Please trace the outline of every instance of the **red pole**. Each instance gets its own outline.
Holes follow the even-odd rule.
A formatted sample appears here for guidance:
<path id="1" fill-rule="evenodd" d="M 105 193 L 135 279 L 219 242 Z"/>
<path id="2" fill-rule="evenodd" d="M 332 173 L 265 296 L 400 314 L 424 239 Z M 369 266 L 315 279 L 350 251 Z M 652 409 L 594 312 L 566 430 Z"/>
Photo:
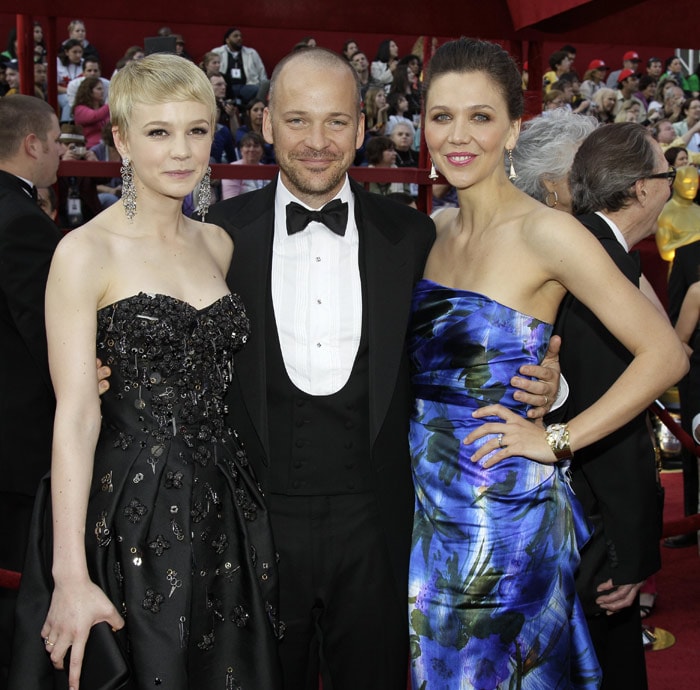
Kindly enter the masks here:
<path id="1" fill-rule="evenodd" d="M 543 55 L 542 53 L 543 45 L 541 41 L 531 41 L 527 43 L 528 51 L 527 55 L 528 69 L 528 88 L 525 94 L 525 103 L 526 113 L 532 116 L 539 115 L 542 111 L 542 82 L 544 74 L 543 67 Z"/>
<path id="2" fill-rule="evenodd" d="M 16 14 L 16 21 L 17 43 L 17 55 L 19 64 L 20 92 L 26 95 L 34 95 L 34 52 L 33 29 L 33 20 L 31 15 L 25 14 Z"/>
<path id="3" fill-rule="evenodd" d="M 56 62 L 58 41 L 56 30 L 56 16 L 48 16 L 48 24 L 45 30 L 45 43 L 47 47 L 47 53 L 46 57 L 47 63 L 47 100 L 56 110 L 60 117 L 60 112 L 58 111 L 57 70 Z"/>
<path id="4" fill-rule="evenodd" d="M 427 184 L 420 184 L 417 202 L 417 207 L 429 215 L 432 210 L 432 181 Z M 421 132 L 419 150 L 419 160 L 418 167 L 422 170 L 427 170 L 430 166 L 428 153 L 424 135 L 424 107 L 421 107 Z M 422 74 L 424 75 L 433 53 L 433 38 L 428 35 L 423 37 Z"/>

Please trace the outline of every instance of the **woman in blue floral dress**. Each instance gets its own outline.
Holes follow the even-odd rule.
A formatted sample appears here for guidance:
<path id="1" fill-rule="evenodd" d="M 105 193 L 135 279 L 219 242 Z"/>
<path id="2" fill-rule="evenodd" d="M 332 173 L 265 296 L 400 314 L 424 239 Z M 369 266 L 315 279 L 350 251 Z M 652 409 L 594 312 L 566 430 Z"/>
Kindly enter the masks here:
<path id="1" fill-rule="evenodd" d="M 579 548 L 587 533 L 584 519 L 567 483 L 566 468 L 571 452 L 603 437 L 634 416 L 683 374 L 687 362 L 670 328 L 641 294 L 619 273 L 595 239 L 572 218 L 549 209 L 521 193 L 508 179 L 503 162 L 517 140 L 523 106 L 518 68 L 498 45 L 462 38 L 444 45 L 433 56 L 426 85 L 425 134 L 433 163 L 458 191 L 460 207 L 442 212 L 437 219 L 437 239 L 415 292 L 409 344 L 415 397 L 410 436 L 416 498 L 409 595 L 413 687 L 417 690 L 536 690 L 593 689 L 600 686 L 600 673 L 573 584 Z M 559 305 L 567 289 L 578 295 L 636 357 L 605 397 L 566 425 L 539 426 L 529 420 L 509 381 L 522 365 L 541 361 Z M 631 181 L 635 195 L 653 194 L 661 179 Z M 667 168 L 660 150 L 659 170 Z"/>

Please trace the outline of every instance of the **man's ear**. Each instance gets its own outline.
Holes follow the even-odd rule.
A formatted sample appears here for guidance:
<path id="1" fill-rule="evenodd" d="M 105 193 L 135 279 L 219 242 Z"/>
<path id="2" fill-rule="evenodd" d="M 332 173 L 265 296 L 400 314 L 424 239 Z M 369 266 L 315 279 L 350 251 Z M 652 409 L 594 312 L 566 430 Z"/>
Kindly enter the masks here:
<path id="1" fill-rule="evenodd" d="M 360 149 L 364 142 L 365 132 L 365 114 L 361 113 L 359 117 L 358 123 L 358 127 L 356 137 L 356 149 Z"/>
<path id="2" fill-rule="evenodd" d="M 38 159 L 46 144 L 34 133 L 30 133 L 23 139 L 22 146 L 26 155 L 34 159 Z"/>
<path id="3" fill-rule="evenodd" d="M 274 144 L 274 140 L 271 119 L 271 113 L 269 107 L 265 107 L 263 114 L 262 130 L 265 141 L 269 144 Z"/>

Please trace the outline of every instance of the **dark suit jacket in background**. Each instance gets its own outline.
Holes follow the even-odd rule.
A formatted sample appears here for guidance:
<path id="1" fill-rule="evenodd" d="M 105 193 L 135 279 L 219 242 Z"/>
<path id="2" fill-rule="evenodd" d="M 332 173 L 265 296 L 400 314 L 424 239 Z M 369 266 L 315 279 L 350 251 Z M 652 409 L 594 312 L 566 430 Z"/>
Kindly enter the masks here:
<path id="1" fill-rule="evenodd" d="M 676 250 L 669 279 L 669 315 L 673 324 L 677 321 L 684 298 L 691 284 L 700 280 L 700 240 L 680 247 Z M 681 407 L 681 425 L 687 433 L 692 434 L 692 420 L 700 411 L 700 342 L 699 331 L 696 330 L 689 343 L 693 350 L 693 354 L 690 358 L 690 371 L 678 384 Z M 692 515 L 698 512 L 698 458 L 692 451 L 683 448 L 681 452 L 683 475 L 684 515 Z"/>
<path id="2" fill-rule="evenodd" d="M 598 613 L 596 587 L 611 577 L 615 585 L 641 582 L 660 568 L 659 540 L 660 524 L 654 452 L 646 422 L 645 414 L 641 414 L 617 431 L 593 445 L 576 452 L 572 465 L 572 484 L 575 492 L 596 532 L 584 549 L 576 587 L 587 615 Z M 631 361 L 633 355 L 613 337 L 588 308 L 570 294 L 564 300 L 554 329 L 563 339 L 560 357 L 562 372 L 570 386 L 570 394 L 563 412 L 564 419 L 570 419 L 591 405 L 607 391 Z M 578 218 L 598 239 L 619 268 L 632 283 L 639 285 L 639 264 L 624 251 L 605 221 L 595 214 L 588 214 Z"/>
<path id="3" fill-rule="evenodd" d="M 351 180 L 360 240 L 360 261 L 364 260 L 364 282 L 369 353 L 370 441 L 371 466 L 382 524 L 396 577 L 397 593 L 401 607 L 406 608 L 407 574 L 414 502 L 408 445 L 408 424 L 412 400 L 405 344 L 413 287 L 422 276 L 425 262 L 434 238 L 434 225 L 428 217 L 409 208 L 369 193 Z M 228 394 L 227 402 L 232 413 L 231 424 L 240 434 L 259 481 L 265 490 L 270 471 L 269 436 L 275 431 L 268 428 L 266 389 L 266 313 L 271 267 L 276 181 L 264 188 L 217 204 L 210 211 L 206 221 L 222 226 L 231 234 L 235 245 L 233 259 L 227 280 L 230 288 L 241 296 L 251 321 L 251 337 L 236 359 L 236 379 Z"/>
<path id="4" fill-rule="evenodd" d="M 44 297 L 50 262 L 60 236 L 57 227 L 24 190 L 18 177 L 0 170 L 0 525 L 0 568 L 21 572 L 23 567 L 33 502 L 42 476 L 49 470 L 55 401 L 49 375 L 44 317 Z M 0 588 L 0 687 L 4 687 L 4 679 L 9 662 L 13 635 L 16 592 Z"/>
<path id="5" fill-rule="evenodd" d="M 669 279 L 669 313 L 672 323 L 676 323 L 684 297 L 691 284 L 700 280 L 700 240 L 687 244 L 676 249 Z"/>
<path id="6" fill-rule="evenodd" d="M 55 401 L 49 374 L 44 316 L 44 296 L 51 258 L 61 235 L 55 224 L 24 191 L 18 178 L 0 170 L 0 473 L 0 491 L 34 497 L 40 478 L 49 470 Z M 5 567 L 6 552 L 3 548 L 0 552 L 0 566 Z M 8 528 L 3 534 L 13 533 L 14 528 Z M 14 563 L 14 569 L 19 569 L 22 563 Z"/>

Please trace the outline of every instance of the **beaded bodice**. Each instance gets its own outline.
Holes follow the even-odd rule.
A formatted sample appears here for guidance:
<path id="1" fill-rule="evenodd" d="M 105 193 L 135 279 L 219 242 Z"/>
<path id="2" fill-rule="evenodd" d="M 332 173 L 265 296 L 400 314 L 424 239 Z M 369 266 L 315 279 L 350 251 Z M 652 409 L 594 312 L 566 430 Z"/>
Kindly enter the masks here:
<path id="1" fill-rule="evenodd" d="M 97 356 L 111 368 L 110 389 L 103 397 L 103 416 L 105 424 L 124 431 L 121 439 L 124 450 L 132 443 L 134 437 L 125 430 L 139 429 L 160 444 L 177 435 L 181 436 L 191 448 L 195 440 L 206 441 L 223 434 L 224 396 L 233 374 L 233 356 L 247 340 L 249 323 L 240 299 L 235 295 L 226 295 L 202 310 L 174 297 L 140 293 L 100 309 L 97 316 Z"/>

